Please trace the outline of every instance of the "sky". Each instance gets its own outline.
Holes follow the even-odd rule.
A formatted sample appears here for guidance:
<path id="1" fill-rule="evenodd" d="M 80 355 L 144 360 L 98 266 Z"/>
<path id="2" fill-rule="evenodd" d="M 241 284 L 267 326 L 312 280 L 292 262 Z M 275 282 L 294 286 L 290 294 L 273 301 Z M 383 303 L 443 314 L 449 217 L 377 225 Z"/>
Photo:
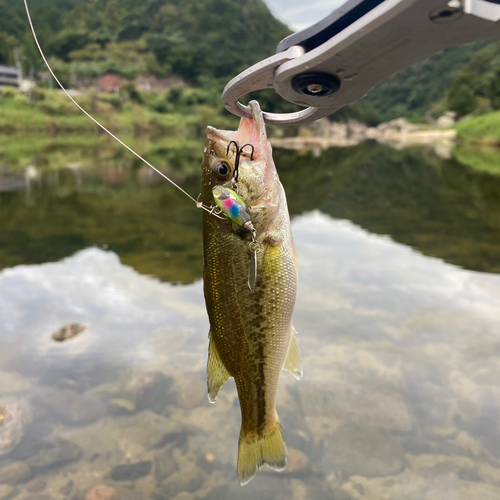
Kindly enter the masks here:
<path id="1" fill-rule="evenodd" d="M 283 22 L 295 30 L 299 31 L 315 23 L 329 14 L 346 0 L 264 0 L 267 4 L 274 15 Z"/>

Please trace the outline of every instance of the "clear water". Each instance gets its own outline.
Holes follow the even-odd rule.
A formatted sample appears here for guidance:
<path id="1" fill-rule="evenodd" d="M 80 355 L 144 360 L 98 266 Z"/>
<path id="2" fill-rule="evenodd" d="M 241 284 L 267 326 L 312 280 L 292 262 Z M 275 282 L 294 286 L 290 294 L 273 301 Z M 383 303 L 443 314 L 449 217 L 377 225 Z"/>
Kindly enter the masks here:
<path id="1" fill-rule="evenodd" d="M 67 499 L 244 499 L 471 499 L 500 499 L 500 178 L 476 171 L 423 149 L 397 151 L 372 144 L 326 151 L 319 155 L 276 150 L 275 159 L 288 196 L 300 266 L 299 293 L 294 317 L 304 361 L 304 379 L 299 382 L 285 372 L 281 376 L 277 405 L 290 451 L 290 468 L 281 474 L 265 469 L 244 489 L 236 482 L 235 467 L 240 418 L 234 383 L 226 383 L 215 406 L 206 400 L 205 371 L 208 325 L 202 293 L 201 214 L 172 187 L 104 142 L 95 145 L 42 143 L 26 158 L 4 153 L 0 176 L 0 499 L 63 500 Z M 149 152 L 193 194 L 199 193 L 198 161 L 203 145 L 198 152 L 165 156 Z M 70 322 L 87 326 L 80 335 L 59 344 L 51 334 Z"/>

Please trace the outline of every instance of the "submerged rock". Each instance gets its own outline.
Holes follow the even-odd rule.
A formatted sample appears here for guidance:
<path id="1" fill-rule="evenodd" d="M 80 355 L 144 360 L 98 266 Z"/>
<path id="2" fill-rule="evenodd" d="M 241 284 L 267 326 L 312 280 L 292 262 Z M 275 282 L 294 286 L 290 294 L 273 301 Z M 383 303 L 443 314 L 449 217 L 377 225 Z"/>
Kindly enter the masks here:
<path id="1" fill-rule="evenodd" d="M 117 490 L 109 486 L 103 485 L 99 485 L 94 487 L 87 492 L 85 496 L 85 500 L 114 500 L 117 495 Z"/>
<path id="2" fill-rule="evenodd" d="M 140 373 L 133 376 L 128 382 L 126 388 L 126 393 L 131 393 L 131 397 L 135 402 L 138 411 L 146 410 L 150 410 L 157 414 L 161 414 L 167 404 L 173 401 L 173 395 L 171 389 L 173 379 L 159 372 L 153 372 L 151 373 Z"/>
<path id="3" fill-rule="evenodd" d="M 6 484 L 15 485 L 19 483 L 27 480 L 30 476 L 31 472 L 30 467 L 25 463 L 20 461 L 8 463 L 0 467 L 0 484 Z"/>
<path id="4" fill-rule="evenodd" d="M 206 382 L 205 374 L 199 373 L 188 373 L 180 377 L 176 380 L 175 387 L 177 394 L 176 402 L 177 406 L 183 409 L 190 410 L 201 405 L 208 405 Z"/>
<path id="5" fill-rule="evenodd" d="M 142 461 L 141 462 L 119 465 L 113 468 L 111 472 L 111 478 L 115 481 L 134 481 L 138 479 L 149 475 L 151 471 L 152 467 L 152 461 Z"/>
<path id="6" fill-rule="evenodd" d="M 52 334 L 52 339 L 59 342 L 62 342 L 75 337 L 85 330 L 86 326 L 76 323 L 70 323 L 60 328 Z"/>
<path id="7" fill-rule="evenodd" d="M 85 425 L 93 422 L 105 416 L 107 411 L 107 406 L 100 395 L 94 394 L 82 394 L 70 389 L 55 389 L 51 388 L 36 397 L 37 402 L 50 412 L 56 419 L 67 425 Z"/>
<path id="8" fill-rule="evenodd" d="M 294 474 L 306 471 L 309 467 L 310 463 L 309 458 L 302 452 L 294 448 L 288 447 L 288 453 L 287 464 L 286 468 L 283 472 L 287 474 Z"/>
<path id="9" fill-rule="evenodd" d="M 168 478 L 180 469 L 176 461 L 170 452 L 162 450 L 156 455 L 154 463 L 155 465 L 155 479 L 160 482 Z"/>
<path id="10" fill-rule="evenodd" d="M 287 500 L 294 499 L 290 482 L 277 475 L 270 476 L 260 475 L 244 487 L 241 487 L 235 479 L 220 487 L 214 489 L 206 496 L 204 500 L 235 499 L 240 500 Z"/>
<path id="11" fill-rule="evenodd" d="M 2 500 L 6 499 L 11 496 L 14 490 L 15 489 L 11 486 L 7 485 L 0 485 L 0 500 Z"/>
<path id="12" fill-rule="evenodd" d="M 349 423 L 344 423 L 333 436 L 323 443 L 324 453 L 319 465 L 322 472 L 328 474 L 334 471 L 340 471 L 348 475 L 360 475 L 369 477 L 394 475 L 400 473 L 406 466 L 406 460 L 403 450 L 396 440 L 380 430 L 367 428 Z"/>
<path id="13" fill-rule="evenodd" d="M 80 459 L 82 455 L 82 451 L 80 447 L 74 443 L 56 436 L 40 441 L 21 444 L 15 451 L 14 456 L 19 459 L 25 460 L 26 464 L 35 469 L 48 469 L 57 466 L 62 466 L 68 463 L 76 461 Z"/>
<path id="14" fill-rule="evenodd" d="M 40 478 L 34 480 L 26 486 L 26 490 L 31 493 L 37 493 L 41 492 L 45 489 L 47 485 L 46 481 Z"/>
<path id="15" fill-rule="evenodd" d="M 174 474 L 166 480 L 161 482 L 161 486 L 160 486 L 162 494 L 172 497 L 183 491 L 192 492 L 198 490 L 203 484 L 204 478 L 202 470 L 197 466 L 193 464 L 186 464 L 182 469 Z"/>
<path id="16" fill-rule="evenodd" d="M 137 408 L 134 402 L 127 399 L 120 399 L 111 399 L 110 403 L 116 412 L 120 414 L 128 414 L 135 413 Z"/>
<path id="17" fill-rule="evenodd" d="M 0 371 L 0 394 L 4 395 L 29 390 L 33 385 L 32 379 L 25 377 L 18 373 L 14 372 Z"/>
<path id="18" fill-rule="evenodd" d="M 342 490 L 347 491 L 355 500 L 385 500 L 389 499 L 420 500 L 446 500 L 450 499 L 471 500 L 498 500 L 500 496 L 500 489 L 484 483 L 478 482 L 463 481 L 453 474 L 445 474 L 430 478 L 419 475 L 407 468 L 402 474 L 389 478 L 382 477 L 370 478 L 359 476 L 354 476 L 347 482 L 342 485 Z"/>
<path id="19" fill-rule="evenodd" d="M 30 405 L 26 400 L 14 398 L 0 398 L 0 456 L 10 453 L 20 442 L 24 434 L 26 426 L 32 423 L 33 417 L 32 411 Z"/>

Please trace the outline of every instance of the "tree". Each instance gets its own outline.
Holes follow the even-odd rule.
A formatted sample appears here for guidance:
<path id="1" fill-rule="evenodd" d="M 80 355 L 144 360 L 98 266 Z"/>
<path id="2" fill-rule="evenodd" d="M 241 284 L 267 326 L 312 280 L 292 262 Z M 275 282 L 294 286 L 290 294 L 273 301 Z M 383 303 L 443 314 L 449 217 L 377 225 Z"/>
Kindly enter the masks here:
<path id="1" fill-rule="evenodd" d="M 488 92 L 488 96 L 490 100 L 491 107 L 496 110 L 500 109 L 500 67 L 499 65 L 491 78 L 489 85 Z"/>
<path id="2" fill-rule="evenodd" d="M 475 91 L 478 85 L 479 76 L 473 73 L 462 73 L 453 83 L 451 86 L 447 96 L 447 103 L 449 109 L 456 112 L 459 116 L 463 116 L 469 114 L 475 110 L 478 104 L 478 100 Z"/>

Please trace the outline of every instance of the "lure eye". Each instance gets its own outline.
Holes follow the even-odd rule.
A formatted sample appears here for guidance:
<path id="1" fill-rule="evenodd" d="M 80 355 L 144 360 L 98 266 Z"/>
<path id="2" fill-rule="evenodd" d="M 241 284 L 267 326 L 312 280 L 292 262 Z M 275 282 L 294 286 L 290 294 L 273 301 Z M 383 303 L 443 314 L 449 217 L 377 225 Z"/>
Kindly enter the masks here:
<path id="1" fill-rule="evenodd" d="M 231 173 L 231 169 L 229 164 L 225 161 L 221 161 L 216 163 L 212 166 L 212 170 L 216 178 L 220 180 L 227 180 Z"/>

